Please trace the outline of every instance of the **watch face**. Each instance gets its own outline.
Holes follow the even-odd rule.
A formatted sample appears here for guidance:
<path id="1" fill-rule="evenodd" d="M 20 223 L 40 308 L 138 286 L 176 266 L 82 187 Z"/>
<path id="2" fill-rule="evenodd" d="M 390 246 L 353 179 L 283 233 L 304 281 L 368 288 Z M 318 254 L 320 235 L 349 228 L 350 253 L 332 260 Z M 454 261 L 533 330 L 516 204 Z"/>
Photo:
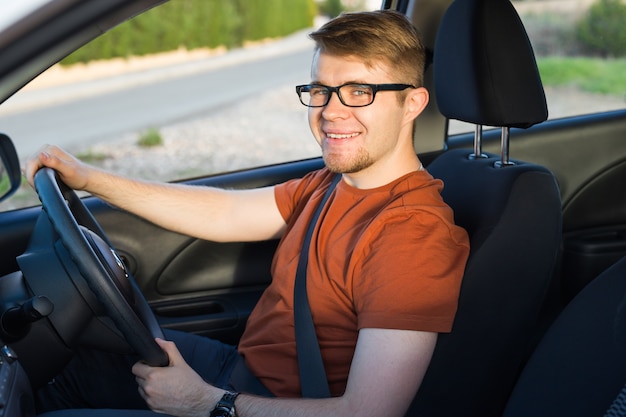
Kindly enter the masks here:
<path id="1" fill-rule="evenodd" d="M 234 402 L 239 394 L 232 392 L 226 392 L 219 402 L 217 404 L 213 411 L 211 412 L 210 417 L 235 417 L 236 415 L 235 407 Z"/>

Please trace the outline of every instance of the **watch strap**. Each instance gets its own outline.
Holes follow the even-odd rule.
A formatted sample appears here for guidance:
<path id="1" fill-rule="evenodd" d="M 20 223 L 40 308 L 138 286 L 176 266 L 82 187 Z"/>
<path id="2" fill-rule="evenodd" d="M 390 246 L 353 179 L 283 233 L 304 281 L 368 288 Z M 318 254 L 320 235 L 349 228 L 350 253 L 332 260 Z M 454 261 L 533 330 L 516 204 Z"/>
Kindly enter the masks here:
<path id="1" fill-rule="evenodd" d="M 239 394 L 238 392 L 225 391 L 225 393 L 215 406 L 210 415 L 210 417 L 236 417 L 235 401 Z"/>

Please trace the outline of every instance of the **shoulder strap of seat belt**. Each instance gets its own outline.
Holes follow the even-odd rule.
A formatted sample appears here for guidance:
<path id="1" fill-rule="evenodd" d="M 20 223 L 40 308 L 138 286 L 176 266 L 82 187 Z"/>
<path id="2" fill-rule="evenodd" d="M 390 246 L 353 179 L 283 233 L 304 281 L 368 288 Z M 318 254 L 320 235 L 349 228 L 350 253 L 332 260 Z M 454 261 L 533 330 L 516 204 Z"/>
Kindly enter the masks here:
<path id="1" fill-rule="evenodd" d="M 626 416 L 626 385 L 624 385 L 603 417 L 622 417 Z"/>
<path id="2" fill-rule="evenodd" d="M 342 176 L 337 174 L 330 185 L 323 198 L 319 204 L 309 225 L 301 251 L 296 274 L 294 294 L 294 320 L 296 339 L 296 345 L 302 396 L 306 398 L 325 398 L 330 397 L 330 391 L 317 337 L 310 309 L 306 287 L 306 274 L 308 263 L 309 251 L 311 239 L 320 214 L 331 194 Z"/>

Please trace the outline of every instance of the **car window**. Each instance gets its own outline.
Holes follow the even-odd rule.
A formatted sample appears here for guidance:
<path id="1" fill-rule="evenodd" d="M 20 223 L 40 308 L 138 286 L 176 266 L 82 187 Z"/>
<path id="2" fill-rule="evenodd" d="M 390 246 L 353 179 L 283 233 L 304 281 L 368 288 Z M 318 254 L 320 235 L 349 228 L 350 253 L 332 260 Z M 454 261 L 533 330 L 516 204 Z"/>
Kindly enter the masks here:
<path id="1" fill-rule="evenodd" d="M 156 8 L 124 24 L 82 48 L 45 72 L 0 106 L 0 129 L 13 138 L 22 161 L 47 143 L 58 144 L 89 163 L 130 176 L 158 180 L 171 181 L 320 156 L 320 149 L 309 131 L 306 108 L 298 100 L 294 85 L 309 82 L 313 45 L 307 34 L 334 14 L 344 10 L 372 10 L 380 7 L 380 1 L 353 1 L 343 7 L 336 1 L 316 2 L 309 0 L 288 2 L 295 10 L 285 10 L 281 18 L 294 26 L 299 18 L 302 22 L 284 35 L 253 33 L 239 44 L 224 36 L 230 25 L 237 25 L 233 32 L 252 31 L 244 21 L 257 11 L 247 9 L 246 16 L 229 3 L 202 0 L 183 2 L 199 9 L 182 13 L 162 8 L 175 6 L 175 1 Z M 121 27 L 133 24 L 136 33 L 149 24 L 166 25 L 174 30 L 159 36 L 158 44 L 170 43 L 170 51 L 119 57 L 110 48 L 126 45 L 132 50 L 140 49 Z M 186 20 L 195 15 L 207 17 L 220 12 L 224 17 L 202 27 L 203 42 L 217 46 L 193 45 L 188 49 L 178 43 L 196 37 L 179 32 L 192 25 Z M 26 184 L 16 196 L 0 204 L 1 211 L 39 203 L 35 194 Z M 99 46 L 104 59 L 86 60 L 95 42 L 107 44 L 106 37 L 112 38 L 111 47 Z M 295 8 L 317 3 L 317 12 L 297 18 Z M 265 29 L 272 31 L 277 22 L 269 22 Z"/>
<path id="2" fill-rule="evenodd" d="M 618 0 L 579 0 L 545 1 L 518 0 L 513 3 L 525 27 L 534 50 L 539 70 L 544 86 L 548 107 L 549 119 L 622 109 L 626 108 L 626 44 L 622 41 L 626 35 L 626 4 Z M 473 131 L 474 126 L 459 122 L 450 122 L 450 134 Z"/>
<path id="3" fill-rule="evenodd" d="M 13 138 L 22 160 L 46 143 L 59 144 L 88 162 L 131 176 L 170 181 L 319 156 L 319 148 L 311 136 L 306 119 L 306 108 L 299 103 L 293 86 L 309 80 L 312 44 L 306 35 L 311 27 L 303 27 L 283 36 L 245 42 L 242 46 L 177 48 L 163 53 L 53 66 L 0 106 L 0 130 Z M 604 28 L 624 31 L 624 5 L 618 0 L 585 0 L 543 1 L 517 0 L 513 3 L 525 25 L 534 49 L 547 96 L 550 119 L 624 108 L 626 93 L 626 60 L 620 42 L 614 45 L 607 40 L 620 39 L 620 33 L 596 33 Z M 0 204 L 0 211 L 39 203 L 38 198 L 27 185 L 16 195 Z M 380 7 L 380 0 L 351 2 L 354 10 L 374 9 Z M 474 131 L 473 125 L 451 121 L 449 134 Z M 219 13 L 237 14 L 225 3 L 195 1 L 195 5 L 220 4 L 225 7 Z M 321 13 L 308 26 L 320 25 L 328 17 Z M 227 28 L 221 27 L 207 35 L 218 39 Z M 139 17 L 148 20 L 167 4 Z M 171 26 L 180 30 L 186 25 L 172 21 Z M 129 40 L 120 37 L 114 42 L 122 45 Z M 69 58 L 81 57 L 84 47 Z M 327 0 L 324 5 L 338 3 Z M 120 36 L 112 32 L 104 36 Z M 201 9 L 197 15 L 207 15 Z"/>

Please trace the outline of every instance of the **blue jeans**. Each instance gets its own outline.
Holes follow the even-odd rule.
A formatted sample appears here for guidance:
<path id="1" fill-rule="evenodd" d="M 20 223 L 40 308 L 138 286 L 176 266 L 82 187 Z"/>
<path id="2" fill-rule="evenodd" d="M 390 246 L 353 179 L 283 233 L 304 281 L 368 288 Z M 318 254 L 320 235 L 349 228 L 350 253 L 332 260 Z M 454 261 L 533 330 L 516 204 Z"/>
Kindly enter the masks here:
<path id="1" fill-rule="evenodd" d="M 134 376 L 131 372 L 131 367 L 139 359 L 134 356 L 117 354 L 89 349 L 83 349 L 78 351 L 62 373 L 46 386 L 36 392 L 36 405 L 38 413 L 46 413 L 45 417 L 80 416 L 118 416 L 137 417 L 163 415 L 150 412 L 143 400 L 139 395 Z M 213 385 L 224 389 L 248 392 L 260 395 L 272 395 L 268 392 L 261 392 L 264 388 L 257 379 L 254 383 L 259 389 L 245 389 L 246 382 L 241 383 L 230 380 L 234 370 L 238 369 L 237 375 L 241 375 L 243 362 L 235 347 L 201 336 L 164 329 L 166 339 L 175 342 L 184 359 L 204 380 Z"/>

